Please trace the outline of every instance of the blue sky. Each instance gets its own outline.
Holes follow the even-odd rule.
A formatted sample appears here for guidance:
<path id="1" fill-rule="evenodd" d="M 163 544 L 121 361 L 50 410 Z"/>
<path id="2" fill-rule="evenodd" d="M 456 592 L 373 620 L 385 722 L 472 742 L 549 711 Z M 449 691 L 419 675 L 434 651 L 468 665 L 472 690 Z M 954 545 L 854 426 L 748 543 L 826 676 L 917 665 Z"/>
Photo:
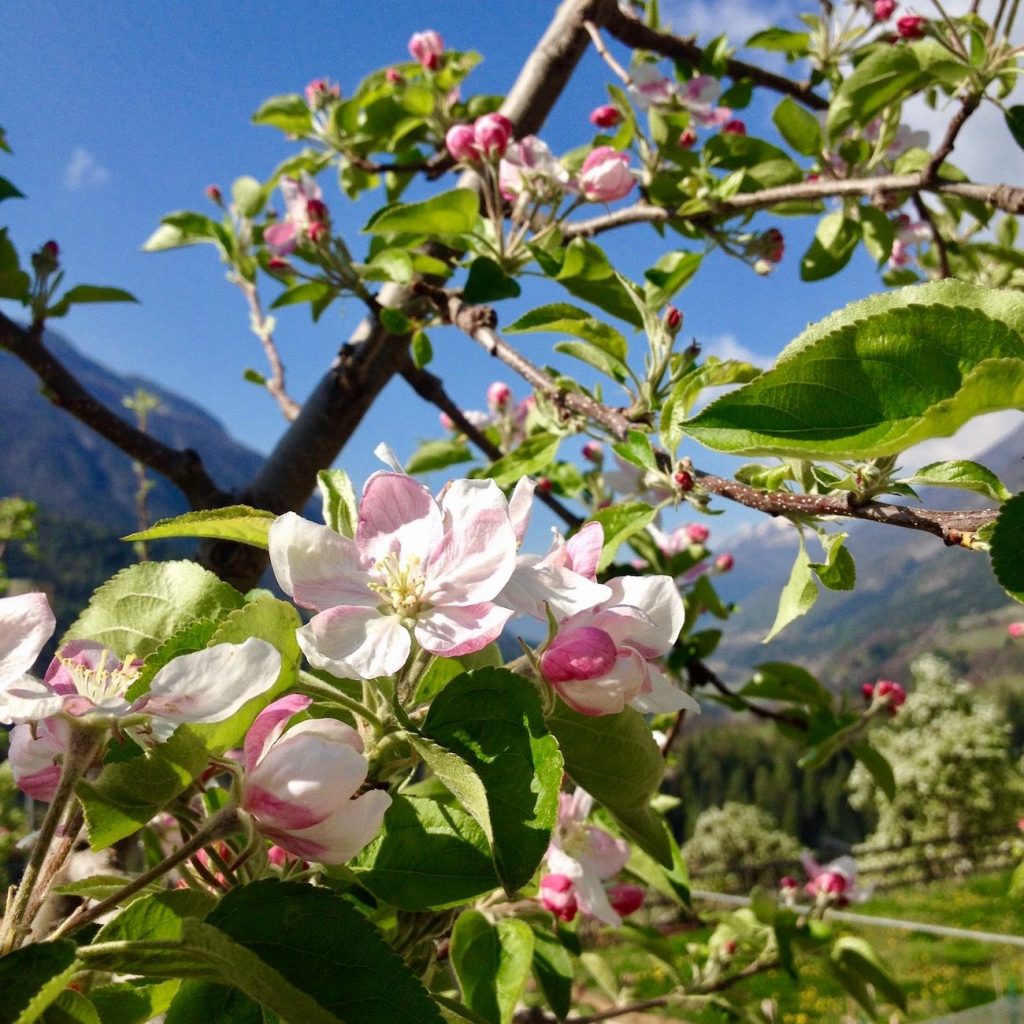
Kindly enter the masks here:
<path id="1" fill-rule="evenodd" d="M 493 4 L 467 0 L 292 3 L 228 0 L 209 5 L 177 0 L 139 4 L 53 0 L 0 7 L 5 58 L 0 78 L 7 101 L 0 116 L 15 154 L 0 167 L 29 197 L 3 204 L 1 220 L 24 255 L 50 237 L 59 241 L 69 281 L 116 285 L 134 292 L 141 304 L 79 307 L 59 326 L 85 353 L 117 370 L 145 375 L 211 409 L 238 439 L 267 452 L 285 425 L 267 394 L 241 379 L 245 366 L 263 368 L 241 296 L 227 284 L 212 247 L 144 254 L 139 248 L 167 211 L 189 208 L 211 212 L 202 188 L 215 181 L 227 192 L 233 179 L 245 173 L 264 179 L 294 148 L 276 130 L 250 125 L 250 114 L 271 94 L 300 91 L 310 79 L 328 76 L 348 92 L 368 70 L 406 59 L 406 42 L 413 31 L 435 27 L 453 48 L 480 50 L 486 61 L 470 76 L 465 90 L 504 93 L 556 7 L 540 0 Z M 788 252 L 777 274 L 763 280 L 738 263 L 714 257 L 676 301 L 686 315 L 686 331 L 713 353 L 752 353 L 766 362 L 809 322 L 880 287 L 875 271 L 861 254 L 841 276 L 813 286 L 798 282 L 799 256 L 814 225 L 782 221 Z M 377 467 L 370 451 L 382 439 L 406 457 L 420 438 L 436 434 L 436 414 L 396 380 L 363 424 L 340 461 L 357 480 Z M 304 306 L 281 311 L 277 335 L 293 395 L 305 397 L 359 317 L 351 302 L 338 314 L 336 306 L 314 327 Z M 774 16 L 812 7 L 810 3 L 745 0 L 678 0 L 663 5 L 681 29 L 708 39 L 719 23 L 739 41 Z M 586 114 L 605 97 L 609 71 L 591 51 L 542 133 L 557 152 L 580 144 L 592 137 Z M 435 365 L 459 403 L 480 408 L 485 388 L 501 369 L 473 344 L 449 330 L 434 333 Z M 624 270 L 638 276 L 668 245 L 652 231 L 636 228 L 605 241 L 610 257 Z M 347 204 L 328 173 L 322 180 L 335 223 L 358 252 L 364 243 L 359 233 L 373 206 Z M 555 295 L 546 292 L 499 309 L 504 322 Z M 528 335 L 524 347 L 537 362 L 549 360 L 544 341 Z M 750 113 L 749 121 L 765 130 L 770 105 Z M 692 453 L 699 465 L 727 468 L 698 450 Z M 265 302 L 276 293 L 268 282 Z"/>

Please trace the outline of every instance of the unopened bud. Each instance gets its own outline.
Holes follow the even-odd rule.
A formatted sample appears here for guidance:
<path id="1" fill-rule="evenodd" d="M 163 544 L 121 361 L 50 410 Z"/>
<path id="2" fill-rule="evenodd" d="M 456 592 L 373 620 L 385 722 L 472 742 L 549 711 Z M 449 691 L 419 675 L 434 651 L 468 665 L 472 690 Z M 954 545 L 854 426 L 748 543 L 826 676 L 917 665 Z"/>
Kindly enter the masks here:
<path id="1" fill-rule="evenodd" d="M 689 126 L 681 132 L 677 141 L 680 148 L 686 149 L 690 149 L 697 143 L 697 134 L 693 127 Z"/>
<path id="2" fill-rule="evenodd" d="M 209 184 L 204 190 L 205 195 L 210 199 L 210 201 L 219 206 L 223 204 L 223 198 L 221 190 L 216 184 Z"/>
<path id="3" fill-rule="evenodd" d="M 722 573 L 731 571 L 734 567 L 735 562 L 733 556 L 728 553 L 723 553 L 716 558 L 714 564 L 717 571 Z"/>
<path id="4" fill-rule="evenodd" d="M 386 70 L 385 77 L 388 83 L 396 85 L 404 83 L 404 79 L 400 72 L 395 68 L 391 67 Z"/>
<path id="5" fill-rule="evenodd" d="M 625 917 L 633 913 L 642 906 L 645 894 L 644 889 L 638 886 L 623 883 L 610 887 L 607 892 L 610 905 L 620 916 Z"/>
<path id="6" fill-rule="evenodd" d="M 495 381 L 488 387 L 486 395 L 487 403 L 490 408 L 495 411 L 502 411 L 507 407 L 512 397 L 512 391 L 508 384 L 502 381 Z"/>
<path id="7" fill-rule="evenodd" d="M 694 479 L 691 473 L 685 470 L 679 470 L 674 475 L 673 479 L 676 485 L 681 491 L 686 492 L 693 490 L 695 483 Z"/>
<path id="8" fill-rule="evenodd" d="M 746 135 L 747 131 L 745 123 L 740 119 L 731 119 L 722 126 L 722 134 Z"/>
<path id="9" fill-rule="evenodd" d="M 603 462 L 604 454 L 603 446 L 599 442 L 593 441 L 587 441 L 582 448 L 582 454 L 585 459 L 595 464 L 599 464 Z"/>
<path id="10" fill-rule="evenodd" d="M 266 266 L 267 270 L 272 273 L 289 273 L 293 269 L 288 261 L 280 257 L 275 256 L 268 259 Z"/>
<path id="11" fill-rule="evenodd" d="M 732 939 L 723 942 L 720 948 L 723 955 L 730 958 L 735 955 L 738 946 L 736 941 Z"/>
<path id="12" fill-rule="evenodd" d="M 329 223 L 329 211 L 327 206 L 321 199 L 311 198 L 306 202 L 306 211 L 309 221 L 313 223 L 320 223 L 324 224 Z"/>
<path id="13" fill-rule="evenodd" d="M 1015 622 L 1009 624 L 1007 628 L 1008 635 L 1012 638 L 1016 639 L 1024 637 L 1024 622 Z"/>
<path id="14" fill-rule="evenodd" d="M 686 533 L 690 542 L 694 544 L 705 544 L 709 537 L 710 531 L 708 527 L 699 523 L 689 524 L 686 528 Z"/>
<path id="15" fill-rule="evenodd" d="M 873 11 L 875 20 L 880 21 L 886 21 L 894 12 L 897 5 L 895 0 L 874 0 Z"/>
<path id="16" fill-rule="evenodd" d="M 551 491 L 552 487 L 552 483 L 550 479 L 546 477 L 542 477 L 537 480 L 536 488 L 542 492 L 546 493 Z"/>
<path id="17" fill-rule="evenodd" d="M 667 329 L 671 334 L 675 335 L 681 328 L 683 324 L 683 315 L 681 311 L 673 305 L 666 306 L 664 317 L 664 322 Z"/>
<path id="18" fill-rule="evenodd" d="M 622 115 L 618 108 L 610 104 L 605 104 L 594 109 L 590 115 L 590 121 L 595 127 L 602 128 L 610 128 L 616 126 L 622 119 Z"/>

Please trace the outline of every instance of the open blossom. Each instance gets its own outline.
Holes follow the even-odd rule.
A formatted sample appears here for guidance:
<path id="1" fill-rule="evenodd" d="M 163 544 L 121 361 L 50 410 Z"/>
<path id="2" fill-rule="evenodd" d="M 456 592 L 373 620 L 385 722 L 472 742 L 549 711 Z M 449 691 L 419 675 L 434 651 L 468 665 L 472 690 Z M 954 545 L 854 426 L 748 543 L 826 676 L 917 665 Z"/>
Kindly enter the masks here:
<path id="1" fill-rule="evenodd" d="M 542 196 L 561 195 L 569 185 L 569 176 L 566 169 L 542 140 L 531 135 L 509 144 L 499 165 L 499 187 L 503 198 L 512 201 L 524 193 L 534 193 Z"/>
<path id="2" fill-rule="evenodd" d="M 856 862 L 849 856 L 842 856 L 824 866 L 820 865 L 810 854 L 806 853 L 800 857 L 809 880 L 805 886 L 805 892 L 820 902 L 841 906 L 845 906 L 852 902 L 859 902 L 867 900 L 871 890 L 858 886 L 857 879 L 858 874 Z"/>
<path id="3" fill-rule="evenodd" d="M 310 705 L 310 698 L 292 694 L 272 703 L 257 717 L 244 742 L 245 771 L 242 808 L 251 814 L 259 831 L 282 849 L 298 857 L 328 864 L 344 863 L 366 846 L 380 830 L 382 820 L 392 798 L 380 789 L 354 796 L 366 780 L 368 766 L 358 732 L 335 719 L 310 719 L 287 728 L 290 718 Z"/>
<path id="4" fill-rule="evenodd" d="M 586 199 L 597 202 L 611 202 L 625 197 L 635 185 L 635 180 L 629 166 L 629 155 L 608 146 L 599 146 L 590 152 L 583 163 L 578 182 L 580 190 Z"/>
<path id="5" fill-rule="evenodd" d="M 621 925 L 621 917 L 610 901 L 605 882 L 617 875 L 625 866 L 630 854 L 629 844 L 596 826 L 586 824 L 593 805 L 593 797 L 579 788 L 573 794 L 560 793 L 558 819 L 546 856 L 549 901 L 571 905 L 569 897 L 575 897 L 575 903 L 582 912 L 613 926 Z M 568 880 L 573 888 L 568 888 L 562 879 Z M 555 912 L 556 906 L 548 906 Z"/>
<path id="6" fill-rule="evenodd" d="M 646 110 L 654 106 L 663 106 L 672 104 L 678 97 L 678 88 L 675 82 L 662 74 L 653 63 L 638 63 L 632 65 L 629 70 L 631 83 L 629 88 L 634 101 L 640 109 Z"/>
<path id="7" fill-rule="evenodd" d="M 273 523 L 269 537 L 270 560 L 280 585 L 299 605 L 319 612 L 298 631 L 298 643 L 311 663 L 344 678 L 368 679 L 394 674 L 405 664 L 412 648 L 412 637 L 428 652 L 450 657 L 476 652 L 497 638 L 512 612 L 493 603 L 513 572 L 517 544 L 506 499 L 493 481 L 456 480 L 446 486 L 437 500 L 418 481 L 395 471 L 371 475 L 364 488 L 354 540 L 288 512 Z"/>
<path id="8" fill-rule="evenodd" d="M 652 661 L 670 651 L 684 623 L 684 608 L 674 582 L 669 576 L 625 577 L 612 578 L 607 584 L 612 596 L 601 604 L 577 613 L 561 622 L 556 636 L 540 658 L 541 673 L 570 707 L 587 716 L 620 713 L 627 704 L 645 713 L 674 711 L 684 708 L 699 713 L 698 703 L 668 679 Z"/>
<path id="9" fill-rule="evenodd" d="M 570 923 L 575 917 L 578 911 L 578 904 L 572 879 L 565 875 L 552 873 L 542 877 L 539 886 L 539 899 L 543 906 L 561 920 Z"/>
<path id="10" fill-rule="evenodd" d="M 425 70 L 436 70 L 439 65 L 440 58 L 444 51 L 445 45 L 443 37 L 434 29 L 414 33 L 411 37 L 408 44 L 408 50 L 413 59 L 418 61 Z"/>
<path id="11" fill-rule="evenodd" d="M 304 171 L 299 179 L 286 177 L 281 180 L 280 186 L 286 209 L 285 220 L 268 225 L 264 230 L 263 239 L 273 256 L 280 258 L 289 256 L 294 252 L 304 235 L 312 237 L 319 233 L 315 225 L 326 224 L 326 207 L 323 203 L 321 190 L 314 179 Z"/>
<path id="12" fill-rule="evenodd" d="M 30 593 L 12 597 L 0 598 L 0 706 L 2 706 L 5 691 L 31 669 L 42 648 L 53 633 L 56 623 L 45 594 L 39 593 Z"/>
<path id="13" fill-rule="evenodd" d="M 153 677 L 148 692 L 130 702 L 126 694 L 137 678 L 142 664 L 133 658 L 122 661 L 110 649 L 91 641 L 73 641 L 61 647 L 42 681 L 26 677 L 0 693 L 0 723 L 38 722 L 57 714 L 96 723 L 111 722 L 128 717 L 145 716 L 170 726 L 182 723 L 213 723 L 228 718 L 252 698 L 268 691 L 280 674 L 281 656 L 275 647 L 263 639 L 251 638 L 240 644 L 222 644 L 180 656 L 163 665 Z"/>

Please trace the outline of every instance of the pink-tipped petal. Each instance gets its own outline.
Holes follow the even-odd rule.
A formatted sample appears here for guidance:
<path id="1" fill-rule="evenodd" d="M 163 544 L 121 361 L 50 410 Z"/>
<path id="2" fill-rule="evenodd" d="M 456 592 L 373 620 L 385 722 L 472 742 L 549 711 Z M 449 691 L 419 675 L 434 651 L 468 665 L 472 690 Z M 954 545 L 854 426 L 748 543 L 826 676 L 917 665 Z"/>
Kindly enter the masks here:
<path id="1" fill-rule="evenodd" d="M 606 585 L 594 582 L 568 568 L 556 565 L 545 565 L 534 556 L 520 556 L 515 571 L 500 595 L 500 603 L 522 614 L 542 620 L 546 618 L 545 603 L 557 618 L 564 619 L 609 600 L 612 592 Z"/>
<path id="2" fill-rule="evenodd" d="M 627 576 L 617 577 L 609 581 L 613 596 L 613 602 L 638 607 L 652 624 L 634 636 L 637 647 L 648 647 L 660 654 L 670 649 L 684 625 L 685 615 L 684 606 L 676 584 L 668 575 L 650 576 Z"/>
<path id="3" fill-rule="evenodd" d="M 18 725 L 11 731 L 8 758 L 14 780 L 23 793 L 34 799 L 50 803 L 56 790 L 61 772 L 60 762 L 67 746 L 68 736 L 68 725 L 62 718 L 51 718 L 43 721 L 34 727 L 27 724 Z"/>
<path id="4" fill-rule="evenodd" d="M 379 599 L 368 587 L 356 544 L 325 526 L 313 523 L 293 513 L 287 513 L 273 522 L 269 534 L 269 550 L 272 567 L 280 586 L 302 607 L 319 610 L 337 605 L 375 606 Z"/>
<path id="5" fill-rule="evenodd" d="M 332 815 L 316 825 L 275 838 L 279 845 L 298 856 L 326 864 L 341 864 L 351 859 L 373 840 L 381 828 L 384 816 L 393 799 L 382 790 L 372 790 L 340 806 Z"/>
<path id="6" fill-rule="evenodd" d="M 571 680 L 580 681 L 593 679 L 604 675 L 611 670 L 617 660 L 617 648 L 611 637 L 601 629 L 590 627 L 582 627 L 559 633 L 541 657 L 540 664 L 545 679 L 554 684 Z"/>
<path id="7" fill-rule="evenodd" d="M 0 724 L 18 724 L 41 721 L 64 710 L 68 698 L 54 692 L 43 683 L 28 676 L 23 677 L 0 693 Z M 73 711 L 70 713 L 84 713 L 84 711 Z"/>
<path id="8" fill-rule="evenodd" d="M 312 698 L 297 694 L 289 694 L 273 702 L 259 714 L 248 731 L 244 741 L 244 762 L 246 771 L 251 773 L 267 748 L 279 738 L 287 723 L 293 716 L 309 707 L 312 703 Z"/>
<path id="9" fill-rule="evenodd" d="M 454 606 L 431 609 L 418 619 L 415 629 L 416 639 L 425 650 L 446 657 L 456 657 L 478 651 L 498 638 L 512 614 L 511 610 L 487 603 L 462 607 Z"/>
<path id="10" fill-rule="evenodd" d="M 356 540 L 360 553 L 371 562 L 395 553 L 404 558 L 414 556 L 425 562 L 442 537 L 441 513 L 427 488 L 405 475 L 383 472 L 374 475 L 367 481 L 360 504 Z"/>
<path id="11" fill-rule="evenodd" d="M 265 640 L 252 637 L 240 644 L 223 644 L 177 657 L 159 669 L 153 679 L 149 691 L 132 708 L 174 723 L 188 722 L 198 724 L 217 722 L 230 717 L 251 699 L 264 693 L 275 684 L 281 669 L 281 656 L 275 647 Z"/>
<path id="12" fill-rule="evenodd" d="M 646 677 L 646 664 L 641 656 L 634 651 L 629 651 L 626 655 L 618 657 L 610 672 L 599 678 L 581 681 L 569 680 L 552 684 L 565 703 L 582 714 L 596 716 L 618 713 L 641 693 Z"/>
<path id="13" fill-rule="evenodd" d="M 533 496 L 536 486 L 535 481 L 528 477 L 523 477 L 518 481 L 508 502 L 509 517 L 512 524 L 517 543 L 521 545 L 529 525 L 532 509 Z"/>
<path id="14" fill-rule="evenodd" d="M 596 580 L 596 573 L 602 550 L 604 540 L 603 527 L 598 523 L 586 523 L 567 543 L 568 568 L 592 581 Z"/>
<path id="15" fill-rule="evenodd" d="M 694 698 L 669 680 L 662 672 L 653 665 L 647 665 L 647 682 L 650 688 L 641 693 L 630 702 L 632 707 L 644 714 L 668 713 L 683 710 L 696 714 L 702 713 L 700 706 Z"/>
<path id="16" fill-rule="evenodd" d="M 45 595 L 41 593 L 31 593 L 14 597 L 0 598 L 0 690 L 19 678 L 31 668 L 40 651 L 55 629 L 55 618 Z"/>
<path id="17" fill-rule="evenodd" d="M 512 574 L 516 559 L 516 542 L 506 509 L 484 508 L 454 522 L 428 563 L 426 571 L 426 583 L 423 596 L 430 603 L 440 605 L 469 605 L 491 600 L 497 596 Z"/>
<path id="18" fill-rule="evenodd" d="M 326 669 L 340 678 L 370 679 L 394 674 L 401 669 L 408 657 L 411 647 L 410 633 L 397 615 L 382 614 L 377 608 L 339 606 L 320 613 L 296 632 L 298 644 L 312 665 Z"/>

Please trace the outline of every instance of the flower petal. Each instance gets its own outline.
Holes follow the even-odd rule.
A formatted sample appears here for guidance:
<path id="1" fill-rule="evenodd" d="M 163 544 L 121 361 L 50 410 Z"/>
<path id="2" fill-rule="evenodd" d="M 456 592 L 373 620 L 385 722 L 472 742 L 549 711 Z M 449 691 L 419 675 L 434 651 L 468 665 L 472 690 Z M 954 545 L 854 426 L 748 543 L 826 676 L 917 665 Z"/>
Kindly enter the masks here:
<path id="1" fill-rule="evenodd" d="M 268 747 L 278 739 L 290 718 L 309 707 L 312 702 L 312 698 L 298 694 L 289 694 L 273 702 L 259 714 L 246 734 L 244 742 L 244 762 L 246 771 L 251 772 L 259 761 Z"/>
<path id="2" fill-rule="evenodd" d="M 557 618 L 562 620 L 610 600 L 611 592 L 608 586 L 594 582 L 571 569 L 559 565 L 543 564 L 533 554 L 518 557 L 514 572 L 497 599 L 503 605 L 511 608 L 518 613 L 542 620 L 546 619 L 545 602 Z"/>
<path id="3" fill-rule="evenodd" d="M 0 724 L 19 724 L 40 721 L 64 710 L 66 698 L 60 694 L 56 694 L 42 682 L 26 675 L 0 693 Z"/>
<path id="4" fill-rule="evenodd" d="M 287 513 L 273 522 L 269 534 L 269 548 L 271 563 L 279 584 L 300 606 L 317 610 L 339 605 L 375 605 L 379 599 L 367 587 L 367 576 L 362 566 L 356 544 L 327 527 L 310 522 L 293 513 Z"/>
<path id="5" fill-rule="evenodd" d="M 68 728 L 66 721 L 59 718 L 50 718 L 39 723 L 35 728 L 27 724 L 18 725 L 11 731 L 8 759 L 15 782 L 28 797 L 45 802 L 51 802 L 61 774 L 60 762 L 67 746 Z"/>
<path id="6" fill-rule="evenodd" d="M 641 692 L 646 678 L 646 664 L 641 656 L 634 651 L 627 649 L 628 653 L 619 657 L 610 672 L 599 678 L 581 681 L 570 680 L 551 683 L 565 702 L 575 710 L 585 715 L 598 716 L 618 713 Z"/>
<path id="7" fill-rule="evenodd" d="M 508 502 L 509 516 L 518 544 L 522 544 L 529 525 L 532 509 L 532 505 L 536 483 L 530 477 L 523 477 L 517 483 Z"/>
<path id="8" fill-rule="evenodd" d="M 568 567 L 592 581 L 596 580 L 596 573 L 603 546 L 604 538 L 603 528 L 600 523 L 593 522 L 585 524 L 567 543 Z"/>
<path id="9" fill-rule="evenodd" d="M 40 651 L 55 629 L 55 618 L 45 595 L 38 592 L 0 599 L 0 690 L 19 678 L 31 668 Z"/>
<path id="10" fill-rule="evenodd" d="M 393 801 L 385 791 L 372 790 L 347 802 L 321 823 L 305 829 L 293 831 L 277 838 L 277 843 L 297 856 L 327 864 L 341 864 L 351 859 L 375 838 L 382 826 L 384 816 Z"/>
<path id="11" fill-rule="evenodd" d="M 356 540 L 360 554 L 371 561 L 376 561 L 396 552 L 402 560 L 416 555 L 424 564 L 442 536 L 441 512 L 427 488 L 406 475 L 382 472 L 370 476 L 365 485 L 359 510 Z"/>
<path id="12" fill-rule="evenodd" d="M 631 706 L 642 713 L 665 713 L 684 710 L 697 714 L 701 713 L 700 705 L 691 695 L 674 684 L 659 670 L 650 663 L 647 667 L 647 680 L 651 689 L 641 693 L 630 702 Z"/>
<path id="13" fill-rule="evenodd" d="M 617 658 L 617 648 L 611 637 L 601 629 L 590 627 L 581 627 L 559 632 L 542 656 L 540 662 L 543 677 L 553 683 L 570 680 L 581 681 L 599 677 L 607 673 L 613 666 Z"/>
<path id="14" fill-rule="evenodd" d="M 329 609 L 315 616 L 296 633 L 298 644 L 312 665 L 326 669 L 340 678 L 367 679 L 391 675 L 402 669 L 412 647 L 409 633 L 397 615 L 383 615 L 375 608 L 342 606 Z"/>
<path id="15" fill-rule="evenodd" d="M 159 669 L 152 681 L 150 690 L 132 706 L 132 710 L 140 711 L 176 723 L 187 722 L 201 724 L 222 721 L 236 712 L 249 700 L 264 693 L 273 686 L 281 670 L 281 655 L 275 647 L 265 640 L 251 637 L 241 644 L 226 643 L 177 657 Z"/>
<path id="16" fill-rule="evenodd" d="M 676 584 L 671 577 L 664 575 L 649 576 L 621 576 L 608 581 L 613 594 L 612 603 L 629 605 L 639 608 L 650 621 L 650 626 L 644 626 L 630 640 L 639 648 L 649 648 L 656 654 L 664 653 L 673 645 L 683 626 L 685 617 L 684 606 Z"/>
<path id="17" fill-rule="evenodd" d="M 433 608 L 419 617 L 414 630 L 416 639 L 425 650 L 447 657 L 455 657 L 479 651 L 489 643 L 497 639 L 512 614 L 511 610 L 488 603 L 481 603 L 476 605 Z"/>
<path id="18" fill-rule="evenodd" d="M 433 554 L 426 568 L 426 581 L 423 594 L 424 599 L 436 605 L 464 605 L 490 601 L 497 596 L 510 578 L 515 567 L 516 555 L 516 541 L 506 510 L 487 509 L 471 513 L 454 523 Z"/>

